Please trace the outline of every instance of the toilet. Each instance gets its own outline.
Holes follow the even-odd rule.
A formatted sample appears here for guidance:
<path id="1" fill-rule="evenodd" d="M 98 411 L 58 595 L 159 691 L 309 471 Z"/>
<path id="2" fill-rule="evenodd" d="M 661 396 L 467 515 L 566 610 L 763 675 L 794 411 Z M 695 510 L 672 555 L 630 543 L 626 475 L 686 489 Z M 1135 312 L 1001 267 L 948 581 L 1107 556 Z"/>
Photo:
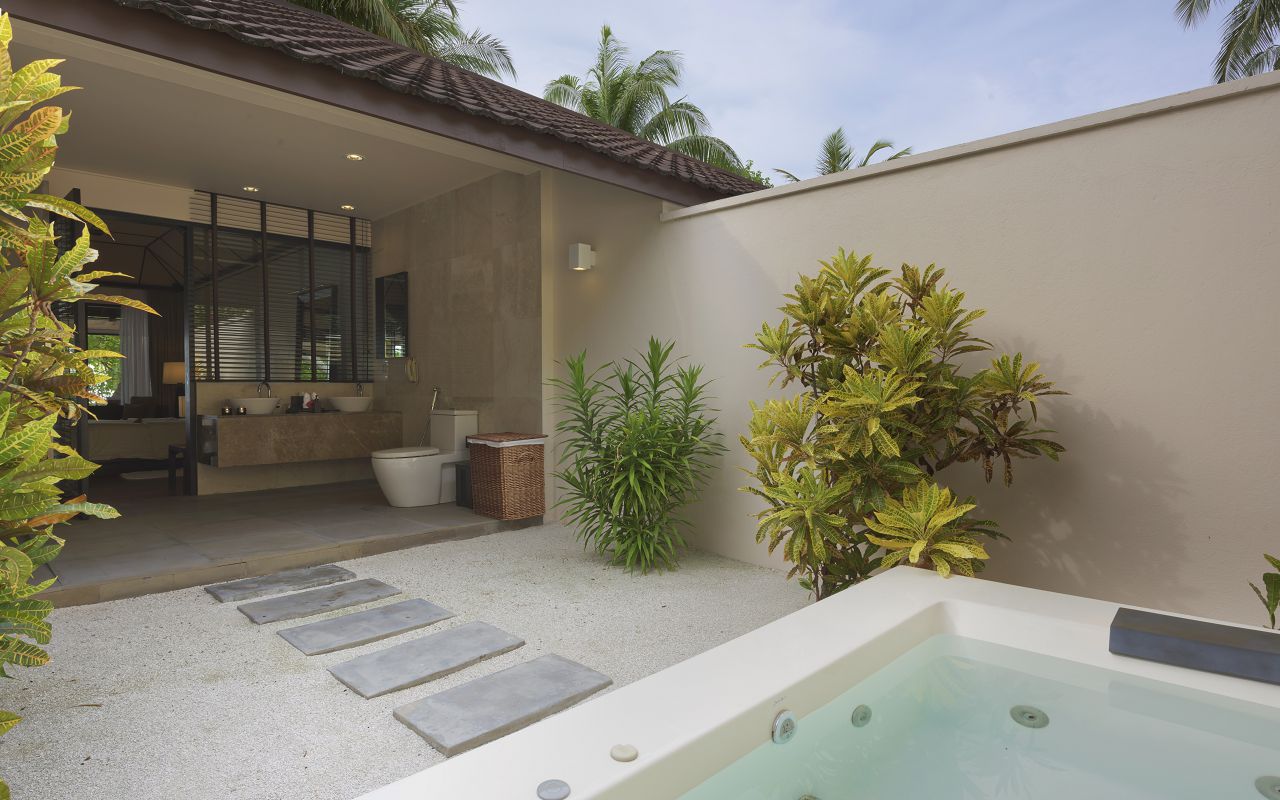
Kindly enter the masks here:
<path id="1" fill-rule="evenodd" d="M 477 412 L 472 410 L 436 410 L 431 413 L 430 447 L 402 447 L 375 451 L 371 454 L 372 468 L 381 489 L 390 505 L 397 507 L 416 507 L 452 502 L 456 499 L 456 474 L 452 465 L 469 460 L 466 438 L 478 432 Z"/>

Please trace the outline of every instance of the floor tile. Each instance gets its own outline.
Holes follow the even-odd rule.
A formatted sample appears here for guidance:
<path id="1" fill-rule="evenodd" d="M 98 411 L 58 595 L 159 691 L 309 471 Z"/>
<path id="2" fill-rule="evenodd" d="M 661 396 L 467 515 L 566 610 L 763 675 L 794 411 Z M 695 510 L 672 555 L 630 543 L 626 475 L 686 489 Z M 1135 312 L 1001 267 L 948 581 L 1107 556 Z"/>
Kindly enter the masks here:
<path id="1" fill-rule="evenodd" d="M 361 579 L 240 605 L 238 609 L 256 624 L 262 624 L 305 617 L 375 601 L 402 593 L 399 589 L 374 579 Z"/>
<path id="2" fill-rule="evenodd" d="M 610 685 L 612 680 L 601 673 L 557 655 L 546 655 L 394 709 L 394 716 L 446 756 L 452 756 L 499 738 L 573 705 Z"/>
<path id="3" fill-rule="evenodd" d="M 523 640 L 486 623 L 472 622 L 359 657 L 330 667 L 329 671 L 339 680 L 366 699 L 428 682 L 488 658 L 516 649 L 524 644 Z"/>
<path id="4" fill-rule="evenodd" d="M 307 655 L 317 655 L 358 646 L 423 628 L 453 616 L 453 612 L 422 599 L 413 599 L 278 631 L 279 635 Z"/>
<path id="5" fill-rule="evenodd" d="M 354 579 L 355 574 L 344 568 L 332 564 L 284 571 L 206 587 L 206 591 L 220 602 L 238 601 L 313 588 Z"/>

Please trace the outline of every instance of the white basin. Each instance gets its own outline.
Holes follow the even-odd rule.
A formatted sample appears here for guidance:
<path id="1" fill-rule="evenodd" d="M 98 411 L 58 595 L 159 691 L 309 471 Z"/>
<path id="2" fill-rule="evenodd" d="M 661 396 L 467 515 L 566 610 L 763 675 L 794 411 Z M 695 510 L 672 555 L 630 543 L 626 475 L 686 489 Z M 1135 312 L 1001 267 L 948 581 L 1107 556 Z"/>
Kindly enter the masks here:
<path id="1" fill-rule="evenodd" d="M 278 398 L 270 397 L 250 397 L 246 398 L 233 398 L 229 402 L 234 414 L 240 407 L 244 407 L 249 415 L 264 415 L 272 413 L 279 402 Z"/>
<path id="2" fill-rule="evenodd" d="M 332 397 L 328 399 L 336 410 L 343 412 L 363 412 L 368 411 L 371 406 L 372 400 L 372 396 L 352 396 L 348 397 Z"/>

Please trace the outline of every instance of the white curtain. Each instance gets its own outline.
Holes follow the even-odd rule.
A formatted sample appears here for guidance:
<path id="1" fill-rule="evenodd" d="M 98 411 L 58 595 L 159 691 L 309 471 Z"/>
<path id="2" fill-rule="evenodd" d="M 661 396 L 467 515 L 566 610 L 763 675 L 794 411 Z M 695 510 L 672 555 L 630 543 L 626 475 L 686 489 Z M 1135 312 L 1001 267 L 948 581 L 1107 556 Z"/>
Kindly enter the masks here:
<path id="1" fill-rule="evenodd" d="M 120 330 L 121 352 L 124 357 L 121 366 L 121 375 L 120 398 L 122 404 L 130 402 L 135 397 L 152 397 L 148 333 L 149 320 L 146 312 L 124 306 L 121 310 Z"/>

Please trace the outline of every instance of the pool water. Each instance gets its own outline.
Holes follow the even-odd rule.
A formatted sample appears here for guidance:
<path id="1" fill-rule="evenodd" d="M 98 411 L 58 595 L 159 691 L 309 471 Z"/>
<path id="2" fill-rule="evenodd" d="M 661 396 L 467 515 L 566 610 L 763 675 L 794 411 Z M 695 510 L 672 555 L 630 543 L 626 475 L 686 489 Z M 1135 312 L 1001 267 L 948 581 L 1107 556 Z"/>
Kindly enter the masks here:
<path id="1" fill-rule="evenodd" d="M 767 742 L 683 796 L 681 800 L 1033 800 L 1257 800 L 1268 795 L 1255 782 L 1267 776 L 1280 776 L 1280 711 L 1016 649 L 944 634 L 925 641 L 820 709 L 800 719 L 794 738 L 782 745 Z M 1010 711 L 1019 706 L 1023 722 L 1042 727 L 1019 724 Z"/>

